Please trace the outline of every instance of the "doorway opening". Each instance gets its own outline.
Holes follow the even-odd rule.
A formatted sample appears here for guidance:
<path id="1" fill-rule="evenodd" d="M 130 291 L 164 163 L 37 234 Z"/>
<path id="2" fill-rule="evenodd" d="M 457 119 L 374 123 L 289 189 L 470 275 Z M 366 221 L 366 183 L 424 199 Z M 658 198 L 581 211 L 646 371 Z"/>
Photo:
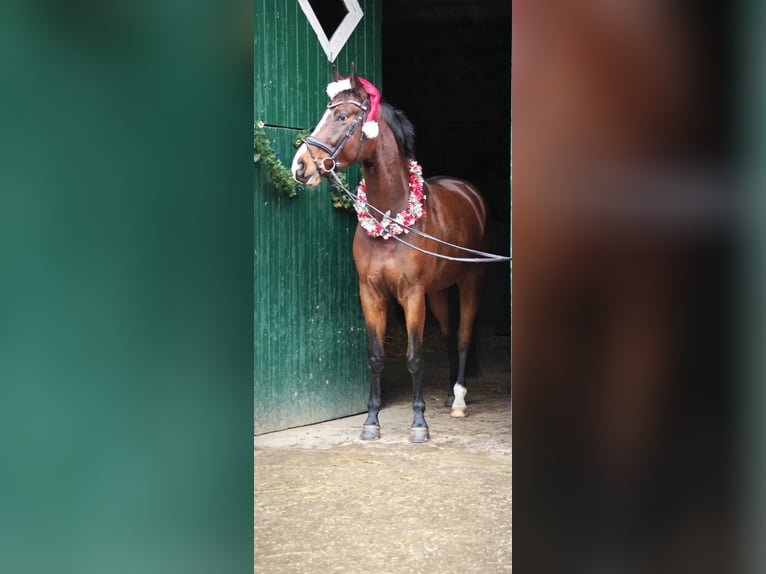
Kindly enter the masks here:
<path id="1" fill-rule="evenodd" d="M 423 167 L 425 176 L 448 175 L 463 178 L 475 184 L 487 200 L 493 252 L 506 254 L 510 251 L 511 233 L 511 2 L 499 0 L 479 0 L 470 3 L 457 0 L 385 0 L 382 12 L 382 48 L 383 98 L 403 111 L 414 124 L 416 132 L 416 157 Z M 475 339 L 511 337 L 511 274 L 508 264 L 488 264 L 481 309 L 475 328 Z M 403 327 L 403 315 L 397 305 L 392 305 L 390 327 Z M 430 315 L 426 330 L 426 339 L 439 333 Z"/>

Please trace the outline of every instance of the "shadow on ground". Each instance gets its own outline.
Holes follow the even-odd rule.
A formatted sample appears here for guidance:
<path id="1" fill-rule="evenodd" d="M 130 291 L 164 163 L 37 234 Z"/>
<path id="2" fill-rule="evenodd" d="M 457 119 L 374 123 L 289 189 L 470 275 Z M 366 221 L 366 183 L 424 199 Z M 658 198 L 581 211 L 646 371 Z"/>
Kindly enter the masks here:
<path id="1" fill-rule="evenodd" d="M 510 385 L 510 346 L 508 337 L 486 337 L 479 343 L 479 375 L 468 380 L 469 418 L 452 420 L 443 404 L 447 393 L 447 364 L 439 349 L 426 347 L 424 389 L 431 440 L 424 444 L 411 444 L 408 440 L 412 418 L 410 380 L 400 352 L 389 352 L 382 382 L 384 403 L 380 415 L 382 438 L 371 443 L 358 440 L 365 414 L 323 423 L 254 437 L 254 482 L 255 572 L 288 573 L 335 572 L 349 574 L 359 572 L 445 574 L 511 571 L 511 501 L 512 479 Z"/>

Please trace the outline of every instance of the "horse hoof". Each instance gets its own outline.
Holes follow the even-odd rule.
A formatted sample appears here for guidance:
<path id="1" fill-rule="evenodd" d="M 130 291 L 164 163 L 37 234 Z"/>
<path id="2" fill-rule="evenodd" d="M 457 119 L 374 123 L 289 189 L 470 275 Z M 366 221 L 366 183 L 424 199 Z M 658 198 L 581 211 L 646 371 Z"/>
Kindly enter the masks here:
<path id="1" fill-rule="evenodd" d="M 363 430 L 360 436 L 361 440 L 376 440 L 380 439 L 380 427 L 373 425 L 364 425 Z"/>
<path id="2" fill-rule="evenodd" d="M 444 406 L 447 407 L 452 407 L 452 406 L 454 402 L 454 396 L 451 396 L 445 401 Z"/>
<path id="3" fill-rule="evenodd" d="M 467 407 L 456 406 L 451 408 L 450 415 L 453 418 L 464 418 L 468 416 L 468 412 Z"/>
<path id="4" fill-rule="evenodd" d="M 412 427 L 410 435 L 410 442 L 415 443 L 423 443 L 428 441 L 430 437 L 428 427 Z"/>

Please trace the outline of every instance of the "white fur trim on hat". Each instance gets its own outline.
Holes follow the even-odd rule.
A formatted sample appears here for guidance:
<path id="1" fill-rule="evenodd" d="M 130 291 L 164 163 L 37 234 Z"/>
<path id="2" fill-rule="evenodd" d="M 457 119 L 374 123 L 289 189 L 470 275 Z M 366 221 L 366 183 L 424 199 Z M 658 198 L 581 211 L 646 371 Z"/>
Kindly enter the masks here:
<path id="1" fill-rule="evenodd" d="M 371 139 L 375 138 L 379 132 L 379 124 L 375 121 L 368 121 L 363 124 L 362 130 L 365 136 Z"/>
<path id="2" fill-rule="evenodd" d="M 331 100 L 335 98 L 336 95 L 343 91 L 351 90 L 351 84 L 349 79 L 345 79 L 334 82 L 332 82 L 326 87 L 326 92 L 328 96 Z"/>

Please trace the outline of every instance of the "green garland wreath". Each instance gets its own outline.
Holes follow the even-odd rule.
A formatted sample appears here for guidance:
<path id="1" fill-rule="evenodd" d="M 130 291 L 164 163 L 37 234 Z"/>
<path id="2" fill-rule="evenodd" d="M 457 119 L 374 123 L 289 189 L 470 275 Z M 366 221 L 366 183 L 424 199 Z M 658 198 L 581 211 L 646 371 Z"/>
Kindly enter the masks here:
<path id="1" fill-rule="evenodd" d="M 297 197 L 304 187 L 293 179 L 290 169 L 286 168 L 279 159 L 264 131 L 265 123 L 261 121 L 254 123 L 254 163 L 262 162 L 266 167 L 269 178 L 277 189 L 287 194 L 289 198 Z M 335 185 L 330 183 L 330 197 L 334 208 L 352 210 L 354 201 Z M 303 139 L 310 134 L 310 129 L 300 131 L 293 144 L 296 149 L 303 143 Z M 344 173 L 338 173 L 339 178 L 343 186 L 348 188 L 347 178 Z"/>

